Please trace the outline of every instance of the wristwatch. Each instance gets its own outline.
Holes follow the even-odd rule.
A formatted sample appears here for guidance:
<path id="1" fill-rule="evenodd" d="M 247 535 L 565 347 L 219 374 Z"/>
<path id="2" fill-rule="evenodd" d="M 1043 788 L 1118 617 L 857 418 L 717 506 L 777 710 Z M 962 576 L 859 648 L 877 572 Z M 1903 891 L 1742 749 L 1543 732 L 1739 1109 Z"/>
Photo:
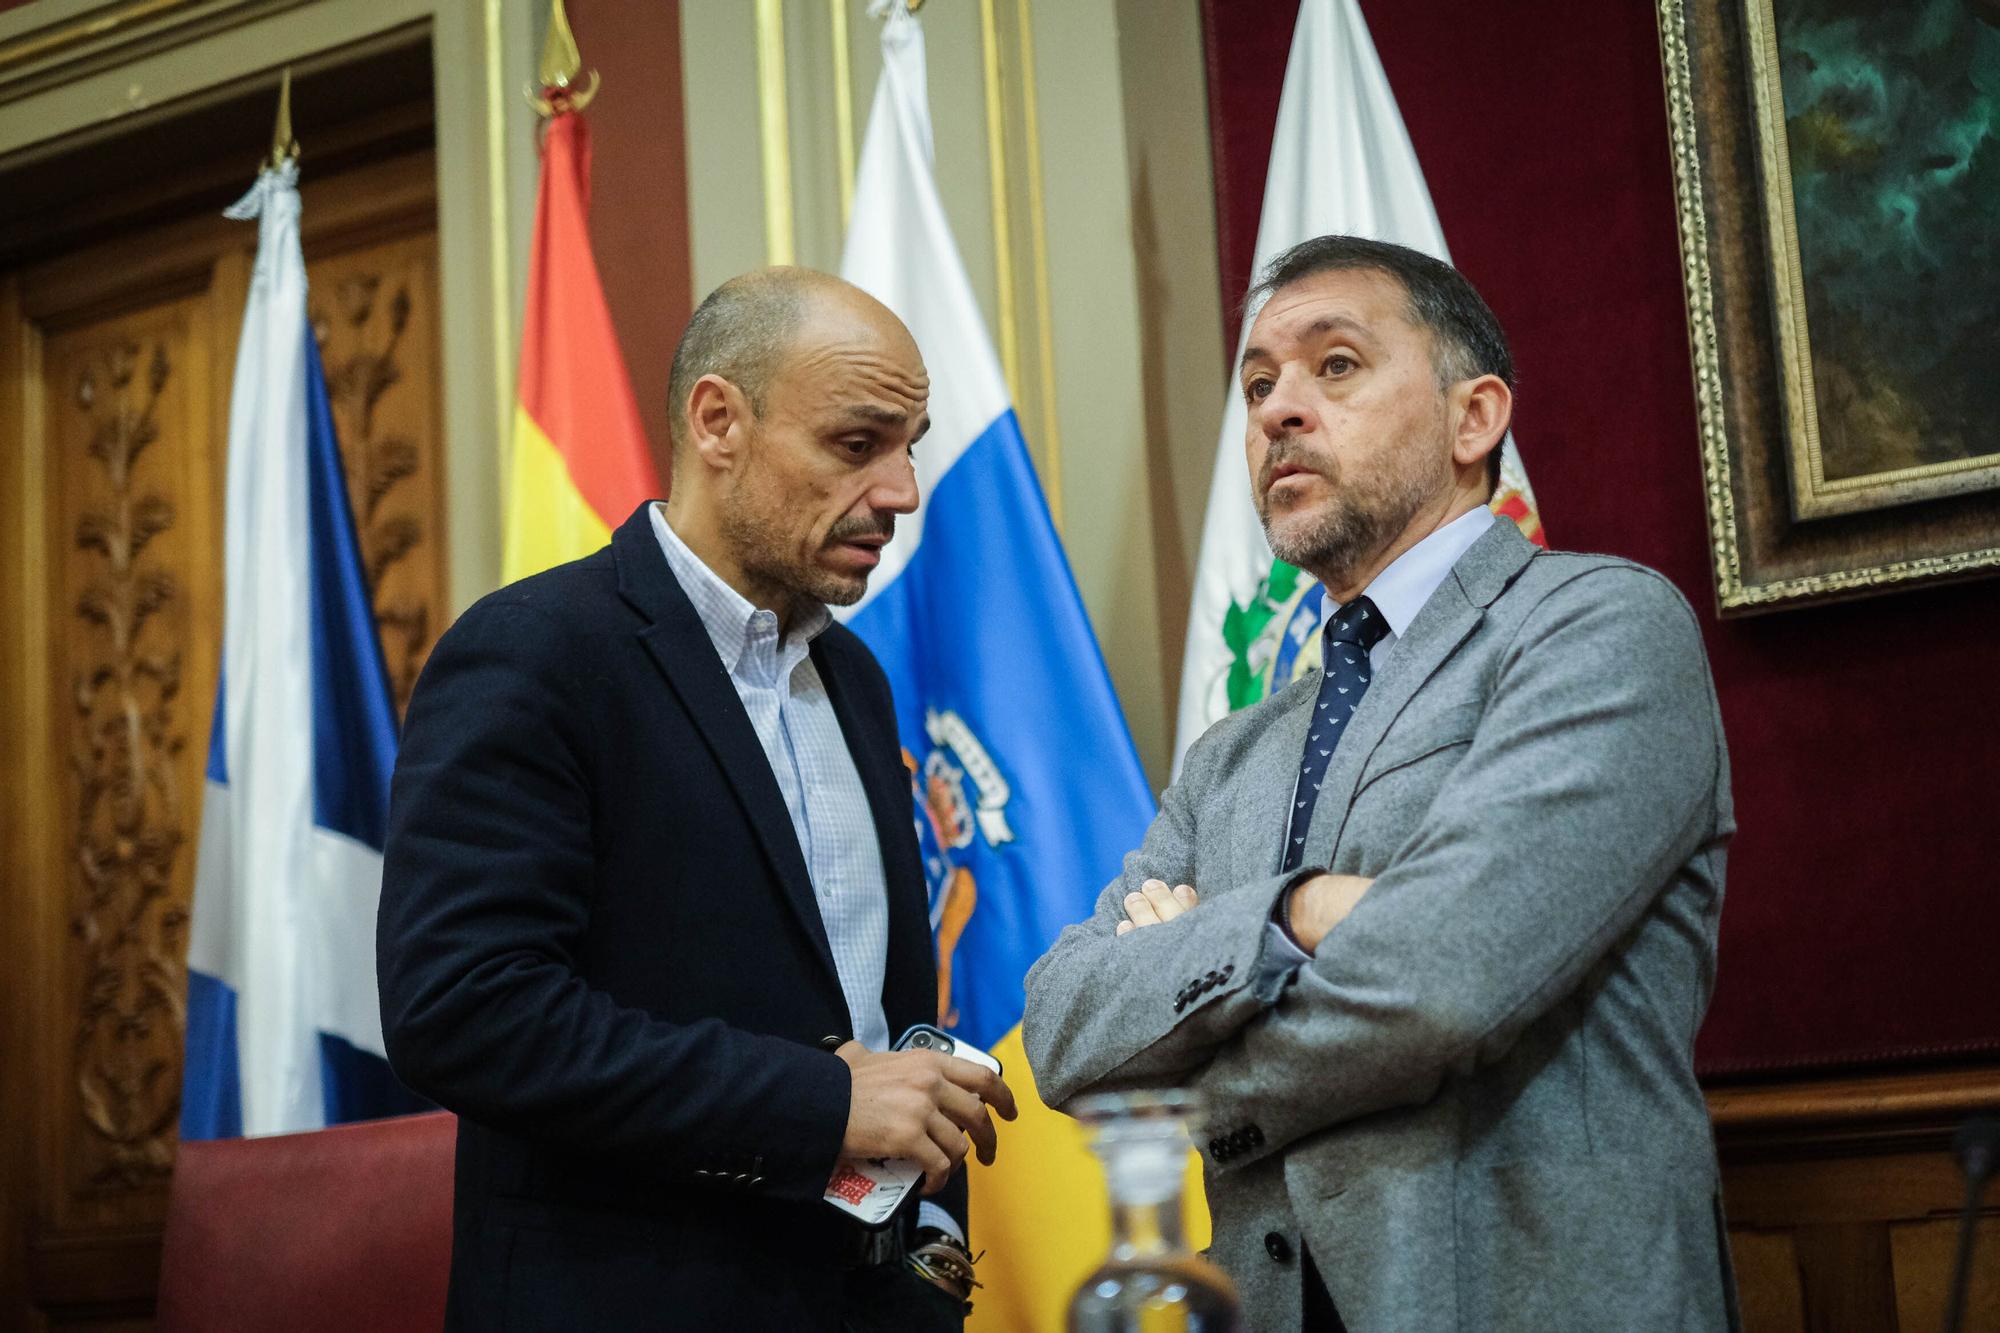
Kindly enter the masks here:
<path id="1" fill-rule="evenodd" d="M 920 1227 L 915 1234 L 915 1244 L 906 1257 L 911 1270 L 919 1277 L 940 1289 L 970 1312 L 972 1290 L 980 1285 L 973 1274 L 974 1257 L 963 1244 L 948 1232 L 936 1227 Z"/>

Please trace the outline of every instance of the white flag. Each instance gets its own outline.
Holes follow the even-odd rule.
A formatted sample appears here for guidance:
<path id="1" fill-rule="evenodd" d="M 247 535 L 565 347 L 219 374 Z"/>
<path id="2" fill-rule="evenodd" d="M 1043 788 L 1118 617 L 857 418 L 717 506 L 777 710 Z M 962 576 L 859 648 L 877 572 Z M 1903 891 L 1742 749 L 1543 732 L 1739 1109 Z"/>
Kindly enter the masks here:
<path id="1" fill-rule="evenodd" d="M 1281 94 L 1250 280 L 1292 245 L 1321 235 L 1346 234 L 1401 244 L 1449 262 L 1448 251 L 1415 154 L 1356 0 L 1305 0 L 1300 9 Z M 1311 577 L 1273 560 L 1254 506 L 1242 448 L 1248 416 L 1240 394 L 1227 392 L 1192 601 L 1177 727 L 1175 764 L 1206 728 L 1235 709 L 1254 703 L 1316 664 L 1319 603 Z M 1503 443 L 1502 481 L 1492 506 L 1538 539 L 1540 524 L 1511 435 Z M 1237 348 L 1239 359 L 1250 328 L 1254 311 L 1246 313 Z"/>

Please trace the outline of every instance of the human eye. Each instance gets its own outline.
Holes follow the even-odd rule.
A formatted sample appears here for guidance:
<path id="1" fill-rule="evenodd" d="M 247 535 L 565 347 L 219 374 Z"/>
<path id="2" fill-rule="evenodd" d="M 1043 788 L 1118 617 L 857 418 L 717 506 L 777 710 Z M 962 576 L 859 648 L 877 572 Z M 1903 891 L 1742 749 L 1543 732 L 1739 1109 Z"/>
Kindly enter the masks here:
<path id="1" fill-rule="evenodd" d="M 1267 376 L 1257 375 L 1246 380 L 1243 386 L 1244 397 L 1248 403 L 1254 404 L 1268 397 L 1274 386 L 1274 382 Z"/>
<path id="2" fill-rule="evenodd" d="M 1357 368 L 1357 364 L 1351 356 L 1344 352 L 1337 351 L 1329 354 L 1323 364 L 1323 372 L 1337 377 L 1346 375 Z"/>

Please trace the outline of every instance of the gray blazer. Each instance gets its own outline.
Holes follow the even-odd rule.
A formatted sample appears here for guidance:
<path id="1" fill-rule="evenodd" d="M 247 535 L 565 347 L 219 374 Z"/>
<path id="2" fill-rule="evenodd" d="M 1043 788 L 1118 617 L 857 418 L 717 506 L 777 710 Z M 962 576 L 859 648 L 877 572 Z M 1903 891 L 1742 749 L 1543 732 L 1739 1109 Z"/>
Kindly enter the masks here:
<path id="1" fill-rule="evenodd" d="M 1055 1107 L 1092 1091 L 1183 1083 L 1203 1094 L 1210 1121 L 1198 1131 L 1218 1262 L 1237 1283 L 1252 1330 L 1296 1330 L 1301 1320 L 1298 1242 L 1305 1241 L 1352 1333 L 1386 1330 L 1706 1330 L 1738 1326 L 1709 1121 L 1691 1066 L 1692 1045 L 1712 988 L 1726 844 L 1734 828 L 1721 723 L 1695 619 L 1686 603 L 1658 573 L 1612 557 L 1543 553 L 1501 521 L 1466 553 L 1389 652 L 1331 761 L 1310 826 L 1304 865 L 1376 878 L 1360 905 L 1274 997 L 1252 986 L 1279 893 L 1299 875 L 1278 873 L 1286 813 L 1319 679 L 1315 675 L 1212 727 L 1192 748 L 1145 839 L 1087 921 L 1067 928 L 1028 975 L 1024 1039 L 1040 1092 Z M 1195 885 L 1201 904 L 1180 919 L 1117 938 L 1123 896 L 1147 877 Z"/>

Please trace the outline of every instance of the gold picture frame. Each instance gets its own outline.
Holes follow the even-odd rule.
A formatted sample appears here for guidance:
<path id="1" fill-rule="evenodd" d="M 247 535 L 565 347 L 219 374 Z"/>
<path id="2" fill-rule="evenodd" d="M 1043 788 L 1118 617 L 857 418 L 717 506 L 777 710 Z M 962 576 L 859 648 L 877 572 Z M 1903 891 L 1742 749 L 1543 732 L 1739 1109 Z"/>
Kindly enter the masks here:
<path id="1" fill-rule="evenodd" d="M 1771 0 L 1659 0 L 1657 5 L 1718 609 L 1729 616 L 2000 572 L 2000 457 L 1879 470 L 1859 476 L 1828 476 L 1823 450 Z"/>

